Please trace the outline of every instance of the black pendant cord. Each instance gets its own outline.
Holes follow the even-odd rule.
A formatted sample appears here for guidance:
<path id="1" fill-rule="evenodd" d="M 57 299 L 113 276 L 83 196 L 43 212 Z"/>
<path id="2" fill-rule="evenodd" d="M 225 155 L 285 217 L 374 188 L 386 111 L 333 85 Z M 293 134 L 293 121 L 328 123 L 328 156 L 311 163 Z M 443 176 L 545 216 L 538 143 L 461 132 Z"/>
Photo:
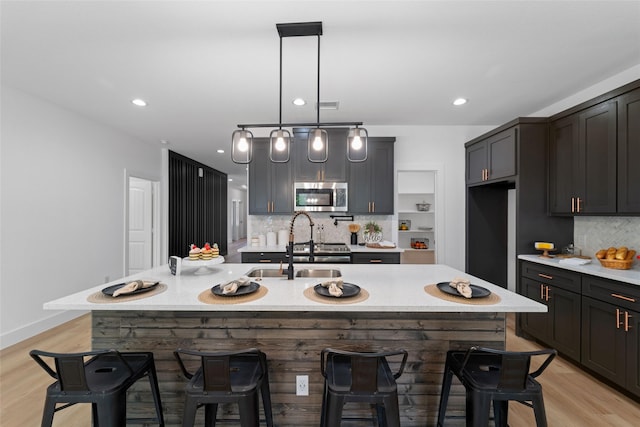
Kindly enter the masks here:
<path id="1" fill-rule="evenodd" d="M 317 35 L 317 121 L 318 127 L 319 129 L 320 119 L 320 35 Z"/>
<path id="2" fill-rule="evenodd" d="M 279 121 L 280 127 L 278 128 L 282 129 L 282 61 L 282 46 L 283 40 L 282 42 L 282 37 L 280 37 L 280 52 L 279 73 Z"/>

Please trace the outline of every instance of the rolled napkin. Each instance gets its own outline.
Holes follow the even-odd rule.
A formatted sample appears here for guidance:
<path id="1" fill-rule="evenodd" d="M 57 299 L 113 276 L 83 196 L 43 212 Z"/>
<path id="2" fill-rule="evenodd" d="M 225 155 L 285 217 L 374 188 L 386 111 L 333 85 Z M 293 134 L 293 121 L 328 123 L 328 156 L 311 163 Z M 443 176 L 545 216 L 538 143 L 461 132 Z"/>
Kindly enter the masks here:
<path id="1" fill-rule="evenodd" d="M 112 297 L 116 297 L 120 295 L 131 293 L 139 289 L 147 288 L 155 285 L 159 283 L 158 281 L 150 281 L 136 280 L 126 284 L 120 288 L 113 292 Z"/>
<path id="2" fill-rule="evenodd" d="M 249 285 L 251 283 L 250 278 L 246 276 L 243 276 L 239 278 L 231 281 L 221 286 L 223 295 L 230 294 L 235 294 L 240 287 Z"/>
<path id="3" fill-rule="evenodd" d="M 342 279 L 341 278 L 338 278 L 323 282 L 320 285 L 328 289 L 329 294 L 336 297 L 342 296 L 343 292 L 342 290 L 343 288 L 344 283 Z"/>
<path id="4" fill-rule="evenodd" d="M 470 281 L 466 279 L 462 278 L 455 278 L 449 283 L 451 287 L 457 290 L 457 292 L 466 298 L 472 298 L 472 290 L 470 286 Z"/>

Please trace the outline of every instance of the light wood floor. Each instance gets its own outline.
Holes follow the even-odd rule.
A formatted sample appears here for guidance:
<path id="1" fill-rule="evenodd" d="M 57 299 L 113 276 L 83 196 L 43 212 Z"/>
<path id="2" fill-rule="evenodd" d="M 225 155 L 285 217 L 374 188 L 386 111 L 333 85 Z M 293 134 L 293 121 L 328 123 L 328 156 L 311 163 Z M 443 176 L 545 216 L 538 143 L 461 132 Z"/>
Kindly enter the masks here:
<path id="1" fill-rule="evenodd" d="M 59 352 L 75 352 L 90 349 L 90 316 L 86 315 L 10 347 L 0 352 L 0 427 L 26 427 L 39 425 L 46 387 L 53 381 L 27 354 L 33 348 Z M 630 427 L 640 425 L 640 405 L 598 381 L 561 358 L 556 359 L 539 379 L 543 386 L 549 426 L 576 427 L 595 426 Z M 90 413 L 86 405 L 77 405 L 58 413 L 54 418 L 54 426 L 66 427 L 89 426 Z M 532 409 L 513 402 L 510 407 L 509 422 L 510 427 L 526 427 L 535 425 Z M 513 316 L 509 316 L 507 340 L 507 349 L 521 351 L 539 348 L 535 343 L 516 337 L 513 331 Z"/>

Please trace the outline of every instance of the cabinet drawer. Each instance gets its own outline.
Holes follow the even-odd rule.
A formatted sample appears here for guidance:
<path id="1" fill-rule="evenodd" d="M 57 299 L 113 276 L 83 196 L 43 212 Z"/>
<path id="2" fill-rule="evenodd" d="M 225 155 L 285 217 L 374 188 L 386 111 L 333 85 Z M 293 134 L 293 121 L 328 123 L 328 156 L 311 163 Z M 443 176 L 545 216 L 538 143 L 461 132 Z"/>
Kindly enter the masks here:
<path id="1" fill-rule="evenodd" d="M 636 311 L 640 311 L 640 287 L 633 285 L 592 276 L 584 275 L 582 281 L 582 291 L 583 295 L 591 297 L 598 300 Z"/>
<path id="2" fill-rule="evenodd" d="M 288 262 L 288 258 L 284 252 L 243 252 L 241 255 L 241 259 L 242 263 L 271 263 Z"/>
<path id="3" fill-rule="evenodd" d="M 581 275 L 578 273 L 565 270 L 535 263 L 525 262 L 521 262 L 521 272 L 522 276 L 547 284 L 551 284 L 560 288 L 575 292 L 580 292 L 581 280 Z"/>
<path id="4" fill-rule="evenodd" d="M 368 253 L 352 253 L 352 264 L 363 264 L 367 263 L 378 264 L 400 264 L 400 253 L 395 252 L 393 253 L 376 254 Z"/>

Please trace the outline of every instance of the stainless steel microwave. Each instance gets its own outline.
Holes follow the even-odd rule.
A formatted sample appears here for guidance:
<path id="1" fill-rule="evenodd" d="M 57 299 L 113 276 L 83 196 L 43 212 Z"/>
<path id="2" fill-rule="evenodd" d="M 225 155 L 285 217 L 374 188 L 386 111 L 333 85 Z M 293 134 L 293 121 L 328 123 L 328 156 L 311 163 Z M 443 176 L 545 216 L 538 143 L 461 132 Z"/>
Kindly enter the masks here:
<path id="1" fill-rule="evenodd" d="M 346 212 L 348 208 L 348 184 L 344 182 L 296 182 L 294 185 L 294 210 L 299 211 L 334 212 Z"/>

